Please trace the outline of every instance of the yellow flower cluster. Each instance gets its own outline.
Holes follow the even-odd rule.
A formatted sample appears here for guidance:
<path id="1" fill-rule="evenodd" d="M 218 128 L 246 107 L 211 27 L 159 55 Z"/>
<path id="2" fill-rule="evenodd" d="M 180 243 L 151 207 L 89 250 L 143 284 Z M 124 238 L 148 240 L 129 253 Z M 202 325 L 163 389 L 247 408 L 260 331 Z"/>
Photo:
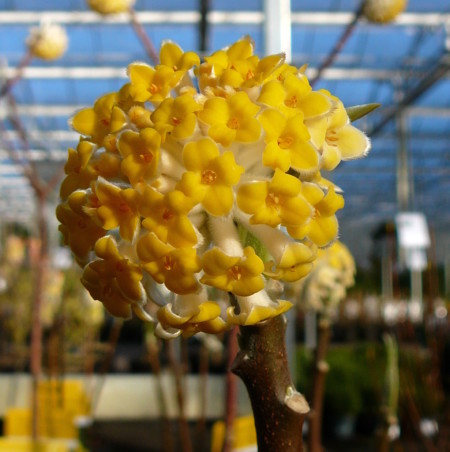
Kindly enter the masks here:
<path id="1" fill-rule="evenodd" d="M 135 4 L 135 0 L 87 0 L 88 7 L 99 13 L 104 15 L 115 14 L 119 13 L 126 12 Z"/>
<path id="2" fill-rule="evenodd" d="M 69 150 L 57 213 L 61 232 L 83 270 L 82 282 L 94 298 L 101 301 L 112 314 L 126 318 L 134 311 L 141 318 L 158 323 L 156 330 L 162 338 L 199 332 L 218 333 L 235 324 L 250 325 L 289 310 L 290 302 L 276 299 L 270 287 L 273 280 L 294 282 L 309 273 L 319 247 L 326 247 L 336 239 L 338 228 L 335 212 L 344 206 L 343 196 L 333 184 L 321 176 L 321 169 L 332 170 L 343 160 L 363 157 L 369 150 L 369 139 L 352 125 L 341 101 L 325 90 L 313 91 L 303 70 L 285 63 L 283 53 L 259 59 L 254 53 L 252 40 L 244 38 L 227 48 L 213 53 L 202 62 L 195 52 L 185 52 L 173 42 L 165 42 L 160 51 L 160 63 L 154 67 L 142 62 L 131 63 L 128 68 L 129 81 L 117 92 L 105 94 L 91 107 L 77 112 L 72 119 L 72 127 L 81 134 L 77 147 Z"/>
<path id="3" fill-rule="evenodd" d="M 332 315 L 339 304 L 346 297 L 347 289 L 354 285 L 354 277 L 356 270 L 354 259 L 347 247 L 341 242 L 337 240 L 330 246 L 324 249 L 319 249 L 317 255 L 313 268 L 308 277 L 299 282 L 299 287 L 293 288 L 297 295 L 301 299 L 304 308 L 316 310 L 326 317 Z"/>
<path id="4" fill-rule="evenodd" d="M 384 24 L 394 21 L 398 15 L 405 11 L 407 4 L 407 0 L 365 0 L 363 7 L 363 15 L 371 22 L 377 23 Z"/>
<path id="5" fill-rule="evenodd" d="M 65 29 L 56 24 L 46 23 L 42 23 L 40 26 L 31 28 L 30 33 L 26 41 L 29 51 L 34 57 L 46 60 L 54 60 L 59 58 L 66 52 L 68 45 L 68 38 Z"/>

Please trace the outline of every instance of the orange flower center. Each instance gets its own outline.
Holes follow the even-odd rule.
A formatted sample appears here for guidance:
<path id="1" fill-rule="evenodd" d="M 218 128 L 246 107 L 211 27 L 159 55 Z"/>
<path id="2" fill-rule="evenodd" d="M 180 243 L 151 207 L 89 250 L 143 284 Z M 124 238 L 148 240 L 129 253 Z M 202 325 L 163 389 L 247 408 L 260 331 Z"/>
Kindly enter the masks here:
<path id="1" fill-rule="evenodd" d="M 294 95 L 289 98 L 285 100 L 285 105 L 292 108 L 296 108 L 297 106 L 298 101 L 297 96 Z"/>
<path id="2" fill-rule="evenodd" d="M 240 267 L 238 265 L 234 265 L 236 266 L 231 267 L 228 271 L 230 275 L 233 279 L 238 281 L 240 280 L 242 276 L 242 272 Z"/>
<path id="3" fill-rule="evenodd" d="M 233 117 L 228 121 L 227 126 L 231 129 L 235 130 L 239 128 L 240 125 L 238 119 Z"/>
<path id="4" fill-rule="evenodd" d="M 334 130 L 328 130 L 326 134 L 326 139 L 327 143 L 331 145 L 335 145 L 338 140 L 337 132 Z"/>
<path id="5" fill-rule="evenodd" d="M 204 170 L 201 175 L 201 183 L 204 184 L 209 185 L 213 184 L 216 180 L 217 179 L 217 175 L 213 170 L 207 169 L 209 170 Z"/>
<path id="6" fill-rule="evenodd" d="M 181 119 L 177 117 L 173 116 L 175 117 L 172 117 L 172 122 L 175 126 L 180 124 L 181 123 Z"/>
<path id="7" fill-rule="evenodd" d="M 100 207 L 101 204 L 98 198 L 95 194 L 92 194 L 90 197 L 89 202 L 92 207 L 96 208 Z"/>
<path id="8" fill-rule="evenodd" d="M 170 209 L 166 208 L 164 210 L 162 214 L 162 219 L 165 221 L 169 221 L 172 217 L 173 219 L 174 215 L 172 211 Z"/>
<path id="9" fill-rule="evenodd" d="M 285 149 L 287 149 L 291 147 L 294 141 L 292 137 L 290 136 L 284 137 L 282 136 L 278 138 L 277 142 L 280 148 Z"/>
<path id="10" fill-rule="evenodd" d="M 77 223 L 77 224 L 80 230 L 81 229 L 85 229 L 87 226 L 86 221 L 83 219 L 79 219 Z"/>
<path id="11" fill-rule="evenodd" d="M 172 270 L 174 266 L 174 262 L 172 258 L 169 256 L 165 256 L 163 260 L 163 265 L 164 269 L 168 271 Z"/>
<path id="12" fill-rule="evenodd" d="M 123 201 L 122 200 L 119 204 L 119 211 L 125 213 L 130 212 L 131 210 L 127 203 Z"/>
<path id="13" fill-rule="evenodd" d="M 246 75 L 246 80 L 250 80 L 250 79 L 254 78 L 255 74 L 254 73 L 251 69 L 249 69 Z"/>
<path id="14" fill-rule="evenodd" d="M 280 203 L 280 199 L 279 198 L 276 194 L 270 192 L 266 198 L 266 204 L 270 207 L 278 207 Z"/>
<path id="15" fill-rule="evenodd" d="M 153 159 L 153 154 L 149 153 L 144 153 L 139 155 L 140 160 L 144 163 L 151 163 Z"/>
<path id="16" fill-rule="evenodd" d="M 149 88 L 149 90 L 151 94 L 155 94 L 159 91 L 159 87 L 156 84 L 152 83 Z"/>

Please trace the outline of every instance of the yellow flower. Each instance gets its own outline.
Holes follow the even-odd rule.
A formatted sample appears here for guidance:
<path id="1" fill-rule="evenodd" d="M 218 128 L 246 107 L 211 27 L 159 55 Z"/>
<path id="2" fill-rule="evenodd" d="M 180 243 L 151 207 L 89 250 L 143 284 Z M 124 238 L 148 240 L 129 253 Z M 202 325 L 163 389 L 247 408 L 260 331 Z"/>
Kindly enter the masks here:
<path id="1" fill-rule="evenodd" d="M 217 97 L 210 98 L 205 103 L 202 111 L 198 112 L 199 119 L 210 126 L 208 130 L 208 135 L 218 143 L 228 148 L 235 141 L 245 143 L 255 142 L 259 139 L 261 131 L 261 127 L 255 116 L 260 109 L 260 107 L 251 101 L 245 92 L 238 92 L 226 99 Z"/>
<path id="2" fill-rule="evenodd" d="M 191 142 L 186 145 L 183 151 L 183 159 L 184 165 L 188 171 L 184 173 L 181 180 L 177 186 L 178 189 L 182 191 L 188 196 L 201 203 L 205 210 L 212 215 L 220 216 L 226 214 L 230 211 L 233 204 L 234 198 L 232 187 L 237 184 L 244 169 L 235 162 L 233 153 L 230 151 L 224 152 L 221 156 L 217 146 L 214 142 L 208 139 L 204 139 L 197 142 Z"/>
<path id="3" fill-rule="evenodd" d="M 292 238 L 299 239 L 308 238 L 315 244 L 320 247 L 326 246 L 336 239 L 338 232 L 338 222 L 334 212 L 344 207 L 344 199 L 342 195 L 336 193 L 334 185 L 328 182 L 325 194 L 317 185 L 310 183 L 303 183 L 302 193 L 314 209 L 314 213 L 310 221 L 301 226 L 288 226 L 287 229 Z M 322 179 L 322 184 L 327 182 Z"/>
<path id="4" fill-rule="evenodd" d="M 67 35 L 65 29 L 58 25 L 49 23 L 44 23 L 40 26 L 31 28 L 29 37 L 27 39 L 27 45 L 31 54 L 35 57 L 45 60 L 54 60 L 62 56 L 67 49 L 68 43 Z"/>
<path id="5" fill-rule="evenodd" d="M 126 114 L 116 105 L 117 99 L 117 93 L 113 92 L 100 97 L 94 104 L 94 107 L 84 108 L 77 112 L 71 120 L 71 125 L 76 131 L 89 138 L 96 144 L 102 147 L 104 138 L 110 133 L 118 132 L 127 122 Z"/>
<path id="6" fill-rule="evenodd" d="M 126 12 L 135 4 L 135 0 L 87 0 L 88 6 L 93 10 L 99 13 L 104 15 L 115 14 L 119 13 Z"/>
<path id="7" fill-rule="evenodd" d="M 144 102 L 149 101 L 153 103 L 158 103 L 165 99 L 169 93 L 178 83 L 183 75 L 183 73 L 174 71 L 173 69 L 166 66 L 158 66 L 156 69 L 142 62 L 138 62 L 128 65 L 128 74 L 130 78 L 131 85 L 129 89 L 130 94 L 136 102 Z"/>
<path id="8" fill-rule="evenodd" d="M 127 130 L 122 133 L 118 141 L 118 149 L 123 158 L 121 165 L 122 173 L 127 176 L 132 186 L 134 186 L 143 181 L 151 181 L 155 176 L 158 168 L 159 154 L 159 149 L 161 141 L 161 137 L 157 131 L 151 128 L 146 128 L 138 132 Z"/>
<path id="9" fill-rule="evenodd" d="M 166 134 L 170 134 L 174 140 L 183 140 L 191 136 L 194 132 L 197 123 L 197 119 L 195 112 L 202 108 L 200 107 L 190 94 L 184 94 L 174 98 L 167 98 L 156 108 L 151 117 L 155 127 L 161 134 L 164 142 Z"/>
<path id="10" fill-rule="evenodd" d="M 311 87 L 306 77 L 302 74 L 292 74 L 288 73 L 283 81 L 275 80 L 268 81 L 262 88 L 257 102 L 276 108 L 285 113 L 289 116 L 301 111 L 306 119 L 317 116 L 321 116 L 329 113 L 333 106 L 330 98 L 321 92 L 312 91 Z"/>
<path id="11" fill-rule="evenodd" d="M 137 265 L 133 263 L 126 257 L 121 255 L 118 249 L 117 244 L 111 236 L 107 236 L 100 239 L 96 242 L 94 251 L 98 258 L 88 264 L 85 268 L 81 277 L 81 281 L 93 298 L 102 302 L 107 310 L 113 315 L 125 318 L 130 318 L 132 308 L 141 317 L 149 317 L 144 312 L 142 308 L 146 301 L 146 294 L 141 282 L 143 275 L 141 268 Z"/>
<path id="12" fill-rule="evenodd" d="M 264 285 L 264 281 L 262 274 L 264 267 L 264 263 L 255 253 L 254 249 L 250 247 L 246 247 L 243 251 L 244 256 L 229 256 L 218 248 L 214 247 L 203 254 L 202 261 L 202 266 L 204 273 L 200 281 L 203 283 L 240 296 L 249 296 L 263 289 Z"/>
<path id="13" fill-rule="evenodd" d="M 296 242 L 291 242 L 283 251 L 283 252 L 278 258 L 278 262 L 272 261 L 267 262 L 265 266 L 265 270 L 264 274 L 269 277 L 276 279 L 280 279 L 287 282 L 292 282 L 297 281 L 306 276 L 311 271 L 315 254 L 314 249 L 304 244 Z"/>
<path id="14" fill-rule="evenodd" d="M 237 195 L 237 205 L 244 212 L 251 215 L 250 220 L 250 224 L 266 224 L 270 226 L 275 227 L 281 224 L 285 226 L 291 225 L 300 226 L 306 222 L 312 213 L 312 208 L 302 195 L 302 183 L 295 177 L 287 174 L 276 168 L 272 181 L 261 181 L 242 184 L 239 188 Z"/>
<path id="15" fill-rule="evenodd" d="M 267 109 L 260 114 L 258 118 L 264 129 L 266 146 L 263 155 L 263 161 L 264 165 L 274 168 L 278 168 L 284 172 L 292 168 L 303 174 L 309 174 L 319 169 L 319 155 L 315 147 L 309 142 L 310 136 L 308 130 L 303 121 L 303 114 L 300 112 L 288 118 L 277 110 L 273 109 Z"/>
<path id="16" fill-rule="evenodd" d="M 68 158 L 64 168 L 66 176 L 61 184 L 60 191 L 60 198 L 65 199 L 74 191 L 80 189 L 87 189 L 90 185 L 90 183 L 96 176 L 92 168 L 88 166 L 89 161 L 92 155 L 96 151 L 96 146 L 88 141 L 83 140 L 79 142 L 76 150 L 71 148 L 68 149 Z"/>
<path id="17" fill-rule="evenodd" d="M 169 290 L 177 294 L 186 294 L 196 292 L 198 288 L 198 282 L 195 276 L 201 269 L 200 263 L 196 253 L 195 249 L 186 247 L 182 248 L 176 248 L 163 242 L 151 231 L 138 240 L 137 247 L 137 253 L 142 262 L 143 269 L 150 274 L 153 279 L 160 284 L 164 283 Z"/>
<path id="18" fill-rule="evenodd" d="M 341 101 L 337 98 L 331 95 L 326 90 L 321 91 L 333 100 L 335 107 L 330 115 L 323 118 L 314 118 L 307 121 L 306 123 L 311 135 L 312 142 L 320 151 L 322 155 L 321 167 L 326 170 L 331 171 L 339 164 L 341 160 L 349 160 L 363 157 L 367 154 L 370 148 L 370 140 L 365 134 L 351 124 L 347 113 Z"/>
<path id="19" fill-rule="evenodd" d="M 60 223 L 59 229 L 64 238 L 64 243 L 69 246 L 74 254 L 80 262 L 84 262 L 96 241 L 107 232 L 94 222 L 88 215 L 83 212 L 83 207 L 86 202 L 86 196 L 85 192 L 79 191 L 75 191 L 69 197 L 67 201 L 58 205 L 56 209 L 56 216 Z"/>
<path id="20" fill-rule="evenodd" d="M 237 300 L 239 307 L 238 314 L 236 311 L 235 307 L 231 306 L 227 309 L 227 320 L 232 325 L 241 325 L 246 326 L 256 324 L 260 322 L 274 317 L 280 315 L 288 310 L 292 307 L 292 303 L 285 300 L 273 300 L 268 296 L 266 292 L 262 291 L 246 297 L 237 296 Z"/>
<path id="21" fill-rule="evenodd" d="M 187 215 L 194 206 L 195 203 L 178 190 L 171 191 L 165 195 L 150 187 L 146 187 L 142 195 L 140 212 L 145 217 L 142 224 L 146 229 L 154 233 L 161 240 L 177 248 L 194 246 L 198 240 L 196 232 Z"/>
<path id="22" fill-rule="evenodd" d="M 175 42 L 167 41 L 162 44 L 160 51 L 160 65 L 166 66 L 170 68 L 175 72 L 180 71 L 184 73 L 190 70 L 191 68 L 200 64 L 200 59 L 198 55 L 194 52 L 184 52 Z"/>
<path id="23" fill-rule="evenodd" d="M 115 185 L 100 177 L 97 182 L 92 188 L 92 192 L 88 199 L 88 204 L 84 207 L 84 211 L 103 228 L 107 230 L 111 230 L 119 227 L 120 236 L 128 241 L 133 241 L 139 229 L 139 214 L 138 210 L 140 194 L 132 188 L 127 188 L 123 189 Z"/>
<path id="24" fill-rule="evenodd" d="M 181 333 L 184 337 L 200 332 L 219 334 L 229 328 L 226 322 L 220 317 L 221 309 L 217 303 L 208 300 L 207 292 L 204 287 L 201 287 L 198 292 L 184 295 L 177 295 L 173 303 L 169 303 L 158 310 L 157 317 L 159 322 L 158 335 L 168 338 L 173 338 Z"/>
<path id="25" fill-rule="evenodd" d="M 245 37 L 224 50 L 220 50 L 205 58 L 205 63 L 202 64 L 197 72 L 201 89 L 205 89 L 206 87 L 225 86 L 236 88 L 248 88 L 261 85 L 276 69 L 280 65 L 284 62 L 285 54 L 270 55 L 260 60 L 258 56 L 253 55 L 254 45 L 252 41 L 249 37 Z"/>

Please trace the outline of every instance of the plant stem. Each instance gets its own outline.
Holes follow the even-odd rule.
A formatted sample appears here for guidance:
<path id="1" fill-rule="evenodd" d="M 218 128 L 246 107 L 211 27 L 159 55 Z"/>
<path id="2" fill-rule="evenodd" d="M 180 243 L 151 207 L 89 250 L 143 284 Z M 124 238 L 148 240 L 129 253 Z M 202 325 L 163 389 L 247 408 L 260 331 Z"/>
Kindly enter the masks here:
<path id="1" fill-rule="evenodd" d="M 185 413 L 185 394 L 183 382 L 183 372 L 179 361 L 175 355 L 174 345 L 172 341 L 168 341 L 166 345 L 169 362 L 175 379 L 176 391 L 179 413 L 178 419 L 180 432 L 181 448 L 182 452 L 192 452 L 192 445 L 190 437 L 189 425 Z"/>
<path id="2" fill-rule="evenodd" d="M 226 431 L 223 452 L 229 452 L 233 450 L 234 428 L 234 423 L 236 418 L 237 408 L 237 395 L 238 389 L 236 376 L 232 375 L 231 371 L 229 370 L 226 375 L 226 408 L 225 431 Z M 231 368 L 238 350 L 237 337 L 237 326 L 230 331 L 228 347 L 228 367 Z"/>
<path id="3" fill-rule="evenodd" d="M 131 23 L 145 50 L 147 54 L 151 61 L 155 64 L 159 64 L 159 57 L 157 52 L 152 42 L 146 33 L 144 28 L 139 20 L 135 10 L 132 8 L 130 8 L 129 11 Z"/>
<path id="4" fill-rule="evenodd" d="M 232 371 L 241 378 L 246 386 L 252 406 L 257 436 L 258 452 L 298 452 L 303 450 L 302 429 L 303 423 L 309 410 L 308 404 L 303 396 L 295 390 L 289 371 L 285 341 L 286 319 L 282 316 L 277 316 L 260 324 L 249 326 L 241 326 L 239 340 L 240 350 L 233 364 Z"/>
<path id="5" fill-rule="evenodd" d="M 327 318 L 322 318 L 319 322 L 318 344 L 315 355 L 315 365 L 313 382 L 312 409 L 309 418 L 308 451 L 313 452 L 320 452 L 324 449 L 321 444 L 322 422 L 323 414 L 323 404 L 325 384 L 326 374 L 328 373 L 329 367 L 326 361 L 326 358 L 331 332 L 330 324 Z"/>
<path id="6" fill-rule="evenodd" d="M 48 265 L 48 227 L 46 217 L 46 209 L 45 196 L 41 193 L 37 193 L 36 196 L 37 207 L 39 239 L 39 249 L 37 262 L 33 262 L 33 266 L 35 274 L 35 279 L 34 296 L 32 310 L 31 342 L 30 349 L 30 366 L 32 378 L 32 437 L 35 441 L 38 437 L 39 413 L 39 401 L 38 392 L 39 380 L 42 369 L 42 325 L 41 316 L 43 297 L 44 280 Z"/>

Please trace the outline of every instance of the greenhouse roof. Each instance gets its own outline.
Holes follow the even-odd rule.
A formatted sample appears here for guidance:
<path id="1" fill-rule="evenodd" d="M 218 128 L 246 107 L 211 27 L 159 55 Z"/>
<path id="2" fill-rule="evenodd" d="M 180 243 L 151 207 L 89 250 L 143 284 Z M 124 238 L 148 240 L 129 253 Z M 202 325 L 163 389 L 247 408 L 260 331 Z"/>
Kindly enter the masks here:
<path id="1" fill-rule="evenodd" d="M 443 258 L 449 245 L 450 229 L 450 0 L 409 0 L 407 8 L 392 24 L 376 25 L 360 17 L 334 60 L 320 75 L 313 88 L 325 88 L 343 100 L 346 106 L 377 102 L 383 106 L 356 124 L 371 136 L 372 150 L 367 158 L 343 163 L 330 177 L 345 193 L 346 205 L 339 215 L 342 236 L 359 258 L 367 260 L 371 244 L 371 233 L 381 224 L 393 221 L 399 209 L 424 212 L 435 237 L 443 244 L 438 247 L 438 260 Z M 77 136 L 68 125 L 68 120 L 75 110 L 92 104 L 101 94 L 118 89 L 126 81 L 126 67 L 132 61 L 149 59 L 126 14 L 105 18 L 89 10 L 83 0 L 0 0 L 0 80 L 14 77 L 26 50 L 25 44 L 30 28 L 46 20 L 66 27 L 69 38 L 69 50 L 59 61 L 47 63 L 36 59 L 23 71 L 23 77 L 12 89 L 14 104 L 3 98 L 0 102 L 0 212 L 2 221 L 32 222 L 33 192 L 20 163 L 11 159 L 11 149 L 19 149 L 23 158 L 30 159 L 46 180 L 58 172 L 64 163 L 68 147 L 77 142 Z M 175 41 L 185 50 L 199 51 L 203 45 L 208 53 L 228 45 L 244 35 L 250 35 L 255 43 L 256 54 L 263 55 L 266 51 L 267 19 L 264 0 L 169 0 L 162 2 L 137 0 L 135 7 L 138 19 L 157 49 L 166 38 Z M 291 59 L 296 66 L 308 64 L 307 72 L 312 80 L 354 18 L 361 2 L 354 0 L 291 0 Z M 19 117 L 28 143 L 26 150 L 14 117 Z M 407 190 L 407 195 L 400 195 L 399 176 Z M 202 32 L 202 16 L 207 19 L 206 32 Z M 200 5 L 208 9 L 206 16 L 202 15 Z"/>

